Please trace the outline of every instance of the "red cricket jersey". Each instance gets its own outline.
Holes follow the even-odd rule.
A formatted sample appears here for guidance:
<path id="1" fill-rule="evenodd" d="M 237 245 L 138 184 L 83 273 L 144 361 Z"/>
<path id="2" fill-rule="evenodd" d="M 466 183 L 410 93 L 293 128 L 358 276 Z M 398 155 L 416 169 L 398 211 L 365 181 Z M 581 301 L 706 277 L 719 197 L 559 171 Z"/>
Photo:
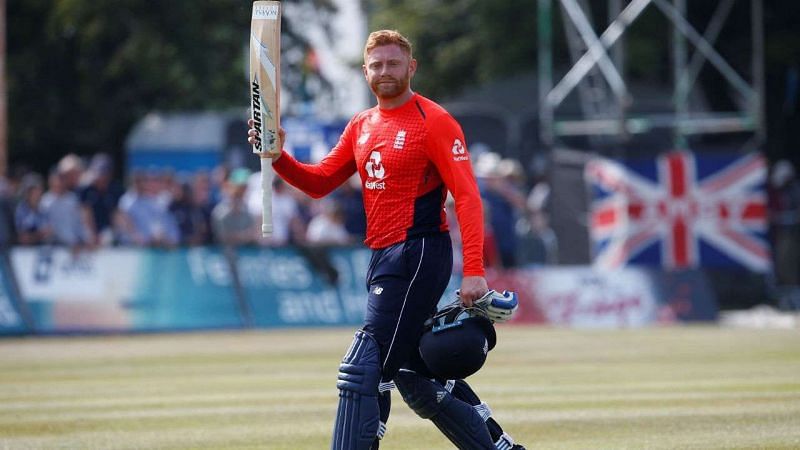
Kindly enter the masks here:
<path id="1" fill-rule="evenodd" d="M 362 192 L 367 218 L 366 244 L 373 249 L 386 247 L 413 237 L 448 230 L 444 207 L 447 191 L 451 192 L 455 200 L 456 214 L 462 236 L 464 276 L 484 275 L 482 253 L 484 232 L 482 205 L 462 130 L 453 117 L 437 103 L 415 93 L 410 100 L 398 108 L 383 110 L 376 106 L 358 114 L 351 119 L 336 146 L 316 165 L 302 164 L 284 152 L 273 166 L 277 173 L 286 181 L 314 198 L 322 197 L 343 183 L 357 170 L 362 182 Z"/>

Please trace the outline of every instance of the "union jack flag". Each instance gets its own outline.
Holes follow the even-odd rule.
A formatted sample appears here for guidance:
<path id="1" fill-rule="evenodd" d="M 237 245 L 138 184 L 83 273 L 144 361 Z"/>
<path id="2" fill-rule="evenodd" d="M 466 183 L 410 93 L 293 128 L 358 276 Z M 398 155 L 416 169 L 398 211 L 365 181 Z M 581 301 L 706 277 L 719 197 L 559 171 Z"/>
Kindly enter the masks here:
<path id="1" fill-rule="evenodd" d="M 674 151 L 649 160 L 618 161 L 601 158 L 593 159 L 586 165 L 584 174 L 593 194 L 590 209 L 590 230 L 595 267 L 614 268 L 630 264 L 658 265 L 668 269 L 680 269 L 696 267 L 744 267 L 755 272 L 765 272 L 771 269 L 771 259 L 767 236 L 766 196 L 763 190 L 767 172 L 765 158 L 756 153 L 740 156 L 701 155 L 683 151 Z"/>

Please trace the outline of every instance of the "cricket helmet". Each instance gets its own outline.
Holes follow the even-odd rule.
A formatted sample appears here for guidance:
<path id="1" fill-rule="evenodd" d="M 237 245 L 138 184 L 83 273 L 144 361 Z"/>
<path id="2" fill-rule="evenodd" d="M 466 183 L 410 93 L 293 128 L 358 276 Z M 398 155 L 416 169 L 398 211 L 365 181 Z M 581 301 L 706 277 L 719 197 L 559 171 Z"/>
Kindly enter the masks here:
<path id="1" fill-rule="evenodd" d="M 489 351 L 496 346 L 496 333 L 491 322 L 479 308 L 466 308 L 459 304 L 447 307 L 438 313 L 428 321 L 426 330 L 420 340 L 419 351 L 424 362 L 434 375 L 442 379 L 449 380 L 466 378 L 479 370 L 485 362 Z"/>

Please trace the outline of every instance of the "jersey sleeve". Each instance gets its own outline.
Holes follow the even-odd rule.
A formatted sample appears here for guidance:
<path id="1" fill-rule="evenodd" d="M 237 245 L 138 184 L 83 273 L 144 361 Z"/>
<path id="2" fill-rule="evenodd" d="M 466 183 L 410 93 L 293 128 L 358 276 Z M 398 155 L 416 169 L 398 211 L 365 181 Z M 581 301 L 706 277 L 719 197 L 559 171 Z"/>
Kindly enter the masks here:
<path id="1" fill-rule="evenodd" d="M 484 276 L 483 251 L 484 230 L 483 225 L 483 210 L 479 191 L 461 128 L 451 116 L 443 114 L 432 119 L 428 128 L 428 146 L 430 157 L 455 201 L 455 211 L 462 239 L 463 276 Z"/>
<path id="2" fill-rule="evenodd" d="M 356 167 L 353 150 L 353 122 L 351 121 L 345 129 L 336 146 L 317 164 L 307 164 L 300 162 L 283 150 L 279 159 L 273 163 L 274 170 L 287 182 L 313 198 L 320 198 L 330 193 L 356 172 Z"/>

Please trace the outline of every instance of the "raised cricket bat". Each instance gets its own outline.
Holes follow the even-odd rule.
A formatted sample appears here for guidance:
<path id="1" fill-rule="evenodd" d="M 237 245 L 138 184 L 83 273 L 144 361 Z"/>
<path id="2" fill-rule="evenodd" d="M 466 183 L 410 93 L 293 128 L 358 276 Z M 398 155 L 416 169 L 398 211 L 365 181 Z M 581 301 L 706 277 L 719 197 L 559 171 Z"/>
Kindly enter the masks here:
<path id="1" fill-rule="evenodd" d="M 278 131 L 280 126 L 280 44 L 281 12 L 280 1 L 254 1 L 251 20 L 250 58 L 251 116 L 254 122 L 254 127 L 258 132 L 252 152 L 260 155 L 261 169 L 263 215 L 262 216 L 262 236 L 272 235 L 272 182 L 274 175 L 270 153 L 279 153 Z"/>

